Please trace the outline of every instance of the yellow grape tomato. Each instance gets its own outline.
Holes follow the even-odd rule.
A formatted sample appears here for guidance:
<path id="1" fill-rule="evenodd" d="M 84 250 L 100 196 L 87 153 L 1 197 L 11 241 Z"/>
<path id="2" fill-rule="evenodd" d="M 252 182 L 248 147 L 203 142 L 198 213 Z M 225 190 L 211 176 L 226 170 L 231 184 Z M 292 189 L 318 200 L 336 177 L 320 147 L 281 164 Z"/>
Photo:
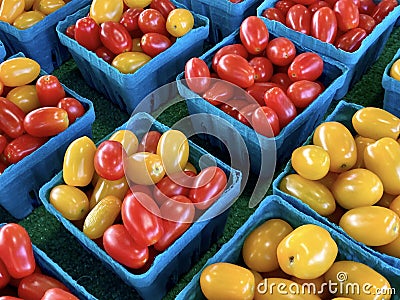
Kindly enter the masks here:
<path id="1" fill-rule="evenodd" d="M 175 130 L 168 130 L 162 134 L 158 142 L 157 147 L 157 154 L 161 157 L 165 170 L 167 174 L 171 174 L 179 172 L 183 170 L 186 165 L 188 161 L 189 155 L 189 145 L 188 141 L 186 137 L 181 131 Z"/>
<path id="2" fill-rule="evenodd" d="M 25 85 L 30 83 L 34 81 L 38 76 L 40 72 L 40 65 L 34 60 L 29 58 L 23 57 L 15 57 L 0 63 L 0 81 L 2 81 L 5 86 L 13 87 Z"/>
<path id="3" fill-rule="evenodd" d="M 293 169 L 300 175 L 305 178 L 311 180 L 317 180 L 321 179 L 326 176 L 329 170 L 330 166 L 330 158 L 328 152 L 321 147 L 314 145 L 306 145 L 297 148 L 293 152 L 291 157 L 291 161 Z"/>

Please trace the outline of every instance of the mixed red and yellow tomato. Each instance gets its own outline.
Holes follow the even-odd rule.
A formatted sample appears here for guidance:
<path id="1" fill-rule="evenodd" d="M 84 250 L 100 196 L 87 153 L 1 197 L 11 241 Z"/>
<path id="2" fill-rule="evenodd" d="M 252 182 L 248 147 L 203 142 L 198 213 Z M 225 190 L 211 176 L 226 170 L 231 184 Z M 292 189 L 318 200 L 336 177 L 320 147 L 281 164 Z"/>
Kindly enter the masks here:
<path id="1" fill-rule="evenodd" d="M 311 36 L 324 42 L 335 45 L 337 48 L 347 52 L 353 52 L 359 49 L 363 41 L 386 16 L 398 6 L 398 0 L 384 0 L 377 2 L 370 0 L 331 0 L 327 1 L 319 0 L 279 0 L 271 7 L 264 10 L 262 16 L 268 19 L 279 22 L 291 29 Z"/>
<path id="2" fill-rule="evenodd" d="M 134 73 L 153 58 L 170 47 L 176 40 L 189 32 L 194 26 L 194 17 L 189 10 L 177 7 L 169 0 L 145 0 L 141 1 L 119 0 L 94 0 L 90 6 L 89 14 L 67 28 L 65 33 L 88 50 L 91 51 L 124 74 Z"/>
<path id="3" fill-rule="evenodd" d="M 0 228 L 0 299 L 5 300 L 21 300 L 25 299 L 38 300 L 53 300 L 57 299 L 74 300 L 79 300 L 61 281 L 47 274 L 43 273 L 40 267 L 36 262 L 31 241 L 27 231 L 21 225 L 14 223 L 9 223 Z"/>
<path id="4" fill-rule="evenodd" d="M 320 300 L 321 299 L 386 300 L 390 299 L 391 286 L 386 278 L 367 265 L 356 261 L 338 259 L 338 246 L 327 230 L 314 224 L 304 224 L 294 228 L 283 219 L 273 218 L 263 222 L 245 237 L 241 251 L 242 260 L 238 259 L 238 263 L 224 262 L 218 262 L 208 265 L 202 270 L 199 281 L 202 293 L 209 300 L 232 299 L 252 299 L 261 300 L 274 299 Z M 340 284 L 364 287 L 368 284 L 369 289 L 363 289 L 358 293 L 348 288 L 331 288 L 333 286 L 338 287 Z"/>
<path id="5" fill-rule="evenodd" d="M 185 64 L 185 79 L 189 88 L 200 95 L 211 104 L 219 108 L 230 116 L 251 127 L 257 132 L 268 137 L 274 137 L 322 93 L 325 87 L 319 80 L 324 70 L 324 62 L 318 54 L 311 52 L 297 53 L 296 47 L 289 39 L 282 37 L 270 39 L 268 30 L 264 22 L 258 17 L 250 16 L 243 21 L 240 27 L 240 43 L 232 44 L 221 47 L 213 56 L 211 67 L 207 66 L 206 62 L 198 58 L 192 58 Z M 238 87 L 242 88 L 243 92 L 237 91 Z"/>
<path id="6" fill-rule="evenodd" d="M 63 7 L 67 3 L 72 0 L 3 0 L 0 4 L 0 21 L 6 22 L 21 30 L 24 30 L 31 27 L 42 20 L 48 15 Z"/>
<path id="7" fill-rule="evenodd" d="M 0 64 L 0 177 L 7 167 L 18 162 L 39 148 L 52 137 L 64 131 L 80 117 L 84 115 L 86 110 L 80 101 L 67 95 L 62 85 L 55 75 L 40 75 L 40 67 L 38 63 L 30 58 L 16 57 L 5 61 Z"/>
<path id="8" fill-rule="evenodd" d="M 279 184 L 280 190 L 299 199 L 323 216 L 338 224 L 347 233 L 356 240 L 379 251 L 398 257 L 400 253 L 395 247 L 399 245 L 400 237 L 400 211 L 398 198 L 400 194 L 400 146 L 398 141 L 400 130 L 400 119 L 383 109 L 372 107 L 366 107 L 355 112 L 351 120 L 356 134 L 354 137 L 346 126 L 336 121 L 324 122 L 317 127 L 312 137 L 312 144 L 301 146 L 292 152 L 291 163 L 295 173 L 286 175 Z"/>
<path id="9" fill-rule="evenodd" d="M 118 130 L 107 139 L 96 146 L 90 138 L 84 136 L 73 141 L 65 152 L 63 166 L 63 183 L 52 187 L 48 200 L 64 217 L 72 222 L 89 238 L 93 240 L 113 258 L 130 269 L 139 269 L 143 271 L 150 267 L 155 254 L 164 251 L 178 238 L 220 197 L 227 185 L 227 177 L 224 171 L 216 166 L 204 168 L 198 173 L 196 168 L 189 162 L 189 144 L 185 135 L 179 130 L 169 130 L 163 133 L 156 131 L 149 131 L 139 140 L 131 130 Z"/>

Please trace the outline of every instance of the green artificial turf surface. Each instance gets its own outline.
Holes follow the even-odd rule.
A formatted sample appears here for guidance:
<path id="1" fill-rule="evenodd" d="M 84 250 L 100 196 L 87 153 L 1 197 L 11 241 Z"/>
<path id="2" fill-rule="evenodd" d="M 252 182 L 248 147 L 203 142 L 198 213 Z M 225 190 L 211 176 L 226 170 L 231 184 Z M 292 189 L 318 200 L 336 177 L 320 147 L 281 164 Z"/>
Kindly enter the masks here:
<path id="1" fill-rule="evenodd" d="M 33 211 L 28 217 L 18 222 L 28 230 L 34 244 L 45 252 L 67 272 L 97 298 L 102 299 L 138 299 L 137 293 L 101 264 L 99 260 L 90 255 L 61 224 L 41 206 Z M 93 137 L 96 142 L 125 122 L 129 116 L 120 110 L 98 93 L 87 86 L 72 58 L 53 73 L 66 85 L 76 91 L 81 95 L 93 101 L 96 114 L 96 120 L 93 125 Z M 345 97 L 345 100 L 367 106 L 373 106 L 382 107 L 383 99 L 383 90 L 381 84 L 381 78 L 385 67 L 390 61 L 400 46 L 400 28 L 396 27 L 393 32 L 382 54 L 378 60 L 361 79 L 349 92 Z M 239 227 L 244 223 L 254 210 L 248 208 L 248 200 L 252 192 L 251 185 L 254 180 L 251 176 L 247 187 L 231 209 L 223 235 L 177 284 L 164 298 L 172 300 L 200 269 L 206 261 L 210 257 L 219 249 L 222 244 L 228 241 Z M 165 111 L 158 120 L 170 126 L 187 114 L 186 105 L 182 102 Z M 17 222 L 12 216 L 0 208 L 0 222 Z M 219 152 L 200 140 L 194 140 L 203 147 L 209 150 L 212 154 L 219 155 Z M 284 166 L 277 166 L 277 173 Z"/>

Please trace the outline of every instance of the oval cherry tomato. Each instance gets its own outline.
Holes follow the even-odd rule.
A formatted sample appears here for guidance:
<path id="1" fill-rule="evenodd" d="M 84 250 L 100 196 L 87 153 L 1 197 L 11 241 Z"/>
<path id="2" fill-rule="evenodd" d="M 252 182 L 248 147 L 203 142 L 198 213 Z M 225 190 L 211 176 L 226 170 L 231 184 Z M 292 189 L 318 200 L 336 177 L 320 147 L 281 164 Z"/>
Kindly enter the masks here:
<path id="1" fill-rule="evenodd" d="M 270 8 L 265 9 L 262 14 L 262 16 L 270 20 L 272 20 L 285 24 L 285 17 L 282 12 L 282 11 L 274 7 L 270 7 Z"/>
<path id="2" fill-rule="evenodd" d="M 376 5 L 373 0 L 360 0 L 360 4 L 359 11 L 361 14 L 366 14 L 371 16 L 376 6 Z"/>
<path id="3" fill-rule="evenodd" d="M 146 9 L 140 13 L 138 20 L 138 25 L 140 29 L 143 33 L 147 33 L 152 32 L 163 34 L 163 35 L 168 36 L 168 33 L 166 29 L 166 20 L 160 12 L 154 9 L 149 8 L 151 9 Z"/>
<path id="4" fill-rule="evenodd" d="M 395 0 L 382 0 L 382 1 L 378 3 L 372 12 L 371 15 L 375 20 L 378 23 L 380 23 L 390 12 L 394 10 L 394 9 L 398 4 L 399 3 Z"/>
<path id="5" fill-rule="evenodd" d="M 108 63 L 111 64 L 112 62 L 116 56 L 112 51 L 107 48 L 103 46 L 101 46 L 95 50 L 95 54 L 99 57 L 101 58 Z"/>
<path id="6" fill-rule="evenodd" d="M 337 18 L 334 11 L 329 7 L 320 8 L 313 14 L 311 24 L 311 36 L 312 36 L 324 42 L 333 43 L 336 37 L 338 25 L 337 27 Z M 350 2 L 352 0 L 345 0 Z"/>
<path id="7" fill-rule="evenodd" d="M 208 167 L 202 170 L 195 178 L 193 183 L 193 187 L 189 193 L 189 198 L 194 204 L 197 209 L 204 210 L 211 206 L 219 197 L 223 192 L 227 185 L 227 178 L 225 173 L 218 167 Z"/>
<path id="8" fill-rule="evenodd" d="M 112 181 L 104 179 L 100 177 L 97 182 L 90 197 L 90 201 L 89 205 L 91 209 L 101 200 L 107 196 L 111 195 L 116 197 L 122 200 L 129 188 L 126 178 L 124 177 L 118 180 Z"/>
<path id="9" fill-rule="evenodd" d="M 142 246 L 136 243 L 130 235 L 124 225 L 120 224 L 114 224 L 107 229 L 104 233 L 103 238 L 103 242 L 104 248 L 108 255 L 109 255 L 118 262 L 129 268 L 136 269 L 143 267 L 148 260 L 149 256 L 149 251 L 147 246 Z"/>
<path id="10" fill-rule="evenodd" d="M 292 62 L 296 55 L 296 49 L 293 43 L 288 39 L 284 37 L 278 37 L 271 40 L 268 44 L 266 50 L 266 54 L 269 60 L 275 65 L 280 66 L 284 66 L 288 65 Z"/>
<path id="11" fill-rule="evenodd" d="M 330 165 L 330 158 L 328 152 L 321 147 L 314 145 L 307 145 L 296 148 L 292 153 L 291 158 L 292 168 L 301 176 L 307 179 L 312 180 L 319 180 L 323 178 L 328 174 Z"/>
<path id="12" fill-rule="evenodd" d="M 190 199 L 183 195 L 177 195 L 173 196 L 167 200 L 161 205 L 160 210 L 163 221 L 164 234 L 157 242 L 154 246 L 156 250 L 160 251 L 164 251 L 166 249 L 186 231 L 191 225 L 193 221 L 195 214 L 195 208 L 193 204 Z"/>
<path id="13" fill-rule="evenodd" d="M 212 67 L 215 72 L 217 72 L 217 68 L 218 62 L 222 56 L 223 56 L 227 54 L 236 54 L 241 56 L 246 59 L 248 58 L 249 54 L 245 47 L 241 44 L 230 44 L 232 45 L 228 45 L 224 46 L 217 51 L 214 55 L 212 61 Z"/>
<path id="14" fill-rule="evenodd" d="M 358 8 L 354 3 L 352 0 L 338 0 L 335 4 L 333 8 L 334 11 L 336 16 L 337 21 L 338 29 L 344 32 L 354 28 L 358 27 L 359 21 L 359 12 Z"/>
<path id="15" fill-rule="evenodd" d="M 33 136 L 40 137 L 47 137 L 54 136 L 63 131 L 67 129 L 69 125 L 68 113 L 63 109 L 55 107 L 41 107 L 34 110 L 27 114 L 24 120 L 24 128 L 27 133 Z"/>
<path id="16" fill-rule="evenodd" d="M 288 69 L 288 74 L 289 78 L 293 81 L 305 80 L 314 81 L 318 79 L 321 75 L 324 67 L 324 63 L 322 59 L 318 54 L 311 52 L 305 52 L 296 56 L 290 65 Z"/>
<path id="17" fill-rule="evenodd" d="M 40 104 L 38 99 L 35 85 L 25 85 L 17 87 L 16 87 L 9 91 L 6 97 L 7 99 L 15 104 L 26 114 L 35 109 L 39 108 Z"/>
<path id="18" fill-rule="evenodd" d="M 295 105 L 293 103 L 281 88 L 275 87 L 270 89 L 265 92 L 264 97 L 265 105 L 273 109 L 278 116 L 280 128 L 284 128 L 291 121 L 297 116 L 297 113 Z"/>
<path id="19" fill-rule="evenodd" d="M 16 163 L 35 151 L 48 141 L 48 137 L 35 137 L 28 134 L 23 134 L 12 141 L 6 146 L 3 152 L 4 156 L 5 156 L 8 163 L 12 164 Z"/>
<path id="20" fill-rule="evenodd" d="M 319 0 L 308 6 L 309 12 L 310 10 L 311 14 L 313 14 L 319 9 L 323 7 L 330 7 L 330 4 L 328 2 L 321 0 Z"/>
<path id="21" fill-rule="evenodd" d="M 46 15 L 39 11 L 25 11 L 16 18 L 12 24 L 13 24 L 13 26 L 20 30 L 24 30 L 31 27 L 45 18 Z"/>
<path id="22" fill-rule="evenodd" d="M 35 61 L 29 58 L 25 57 L 17 57 L 6 60 L 0 63 L 0 80 L 5 86 L 12 87 L 20 86 L 31 83 L 33 81 L 37 78 L 40 72 L 40 65 Z"/>
<path id="23" fill-rule="evenodd" d="M 127 51 L 129 52 L 124 52 L 116 56 L 113 60 L 111 64 L 122 73 L 127 74 L 136 72 L 139 69 L 144 65 L 151 60 L 151 57 L 144 53 L 140 52 L 133 52 Z"/>
<path id="24" fill-rule="evenodd" d="M 246 106 L 249 102 L 245 100 L 237 99 L 233 99 L 228 102 L 229 103 L 224 103 L 219 106 L 219 108 L 227 114 L 236 119 L 238 118 L 239 110 L 240 109 Z"/>
<path id="25" fill-rule="evenodd" d="M 321 94 L 322 90 L 321 86 L 317 83 L 312 81 L 304 80 L 300 80 L 291 84 L 288 88 L 286 93 L 295 106 L 299 108 L 306 108 L 310 104 Z"/>
<path id="26" fill-rule="evenodd" d="M 337 38 L 335 42 L 335 46 L 338 48 L 348 52 L 353 52 L 359 49 L 363 40 L 366 38 L 367 34 L 365 30 L 361 28 L 354 28 L 349 30 Z"/>
<path id="27" fill-rule="evenodd" d="M 285 22 L 286 26 L 296 31 L 301 32 L 308 35 L 310 34 L 311 22 L 311 16 L 312 18 L 310 11 L 304 5 L 300 4 L 296 4 L 289 8 L 289 9 L 286 16 L 286 20 Z"/>
<path id="28" fill-rule="evenodd" d="M 167 49 L 171 46 L 171 42 L 169 38 L 161 34 L 157 33 L 147 33 L 142 36 L 140 44 L 142 51 L 151 57 L 154 57 Z"/>
<path id="29" fill-rule="evenodd" d="M 0 258 L 4 263 L 11 277 L 18 279 L 31 275 L 34 271 L 36 266 L 31 240 L 25 228 L 18 224 L 14 223 L 9 223 L 0 228 Z"/>
<path id="30" fill-rule="evenodd" d="M 45 15 L 48 15 L 56 11 L 62 7 L 67 3 L 62 0 L 41 0 L 38 5 L 37 10 Z"/>
<path id="31" fill-rule="evenodd" d="M 160 181 L 164 177 L 165 173 L 165 169 L 163 165 L 161 157 L 159 155 L 148 152 L 137 152 L 130 156 L 125 160 L 125 171 L 127 178 L 136 184 L 145 185 L 152 185 Z"/>
<path id="32" fill-rule="evenodd" d="M 92 17 L 89 16 L 78 19 L 75 24 L 74 38 L 78 43 L 90 51 L 94 51 L 101 46 L 100 33 L 100 27 Z"/>
<path id="33" fill-rule="evenodd" d="M 170 12 L 166 20 L 166 25 L 165 25 L 168 32 L 170 34 L 174 37 L 181 37 L 188 33 L 194 26 L 194 18 L 192 14 L 189 10 L 182 8 L 176 8 Z"/>
<path id="34" fill-rule="evenodd" d="M 267 137 L 273 137 L 278 135 L 280 131 L 279 119 L 277 114 L 272 108 L 264 106 L 260 106 L 262 107 L 257 108 L 252 115 L 251 123 L 254 130 L 259 133 Z"/>
<path id="35" fill-rule="evenodd" d="M 157 153 L 157 146 L 161 135 L 162 134 L 157 131 L 149 131 L 143 136 L 139 145 L 138 148 L 137 152 L 147 152 L 155 154 Z"/>
<path id="36" fill-rule="evenodd" d="M 226 54 L 219 60 L 217 66 L 217 70 L 218 76 L 222 79 L 230 82 L 239 86 L 243 88 L 247 88 L 254 84 L 254 77 L 255 73 L 253 68 L 250 65 L 246 59 L 239 55 L 235 54 Z"/>
<path id="37" fill-rule="evenodd" d="M 189 187 L 192 185 L 187 181 L 186 184 L 180 185 L 180 180 L 176 180 L 175 174 L 173 179 L 170 177 L 166 176 L 160 181 L 156 185 L 153 190 L 152 194 L 154 199 L 160 207 L 166 200 L 167 200 L 174 196 L 180 195 L 187 196 L 189 193 Z M 197 175 L 189 171 L 185 172 L 188 176 L 194 176 Z M 184 178 L 182 175 L 182 181 Z"/>
<path id="38" fill-rule="evenodd" d="M 165 17 L 163 18 L 167 18 L 170 12 L 176 8 L 176 6 L 169 0 L 152 0 L 150 4 L 150 8 L 157 10 Z"/>
<path id="39" fill-rule="evenodd" d="M 21 0 L 3 0 L 0 6 L 0 20 L 6 22 L 10 24 L 12 24 L 17 17 L 24 12 L 25 4 L 25 2 Z"/>
<path id="40" fill-rule="evenodd" d="M 52 288 L 59 288 L 68 292 L 69 292 L 68 288 L 62 283 L 58 280 L 54 278 L 44 274 L 38 273 L 34 273 L 22 279 L 18 287 L 18 296 L 24 299 L 35 300 L 41 300 L 44 295 L 46 291 Z"/>
<path id="41" fill-rule="evenodd" d="M 284 88 L 275 83 L 269 82 L 263 82 L 261 83 L 256 83 L 246 89 L 246 92 L 252 97 L 262 106 L 264 106 L 265 105 L 264 100 L 264 95 L 267 90 L 273 87 L 279 87 Z"/>
<path id="42" fill-rule="evenodd" d="M 36 84 L 36 88 L 38 99 L 42 107 L 43 106 L 56 106 L 60 100 L 66 96 L 65 91 L 63 87 L 57 77 L 53 75 L 43 75 L 38 78 Z"/>
<path id="43" fill-rule="evenodd" d="M 249 104 L 240 108 L 237 117 L 238 121 L 239 121 L 248 126 L 251 128 L 252 128 L 251 121 L 252 123 L 252 115 L 257 108 L 261 106 L 258 104 Z"/>
<path id="44" fill-rule="evenodd" d="M 376 24 L 375 20 L 369 15 L 365 14 L 360 14 L 359 17 L 359 23 L 358 27 L 364 29 L 368 35 L 369 34 L 370 34 L 374 28 L 375 28 Z"/>
<path id="45" fill-rule="evenodd" d="M 95 172 L 94 167 L 94 158 L 96 151 L 96 146 L 92 140 L 88 136 L 84 136 L 73 141 L 68 147 L 64 155 L 63 168 L 63 179 L 66 184 L 73 186 L 86 186 L 91 183 L 93 176 Z"/>
<path id="46" fill-rule="evenodd" d="M 85 109 L 83 105 L 76 99 L 71 97 L 64 97 L 58 102 L 57 107 L 66 111 L 68 115 L 69 125 L 70 125 L 76 121 L 76 119 L 82 117 L 85 113 Z"/>
<path id="47" fill-rule="evenodd" d="M 76 297 L 71 293 L 60 288 L 52 288 L 47 290 L 41 299 L 42 300 L 80 300 Z"/>
<path id="48" fill-rule="evenodd" d="M 323 275 L 331 267 L 335 260 L 338 253 L 338 247 L 335 241 L 327 230 L 319 226 L 312 224 L 306 224 L 298 227 L 284 237 L 277 247 L 277 253 L 279 265 L 284 272 L 301 279 L 312 279 Z"/>
<path id="49" fill-rule="evenodd" d="M 123 163 L 124 159 L 127 155 L 121 143 L 117 141 L 108 140 L 104 141 L 98 146 L 94 156 L 94 168 L 97 174 L 101 177 L 108 180 L 118 180 L 125 176 Z"/>
<path id="50" fill-rule="evenodd" d="M 294 1 L 290 0 L 280 0 L 275 3 L 275 8 L 279 9 L 283 14 L 286 18 L 286 15 L 288 11 L 290 8 L 291 7 L 296 4 Z"/>
<path id="51" fill-rule="evenodd" d="M 255 55 L 259 54 L 263 52 L 267 46 L 269 39 L 269 32 L 264 22 L 259 18 L 255 16 L 251 16 L 242 21 L 240 28 L 240 39 L 242 43 L 249 53 Z"/>
<path id="52" fill-rule="evenodd" d="M 159 140 L 157 147 L 157 154 L 161 157 L 164 168 L 167 175 L 170 175 L 182 171 L 188 161 L 189 153 L 189 145 L 188 141 L 186 137 L 181 131 L 177 130 L 168 130 L 162 134 Z"/>
<path id="53" fill-rule="evenodd" d="M 75 39 L 75 31 L 76 25 L 74 24 L 69 26 L 68 26 L 65 32 L 65 33 L 69 38 L 74 39 Z"/>
<path id="54" fill-rule="evenodd" d="M 129 8 L 123 12 L 121 19 L 119 22 L 126 28 L 129 33 L 133 32 L 139 29 L 138 23 L 138 19 L 140 14 L 143 10 L 143 8 Z"/>
<path id="55" fill-rule="evenodd" d="M 271 78 L 271 82 L 275 84 L 283 90 L 286 91 L 288 88 L 293 82 L 289 77 L 287 73 L 283 73 L 277 72 L 279 73 L 275 73 Z"/>
<path id="56" fill-rule="evenodd" d="M 121 143 L 127 155 L 132 155 L 132 154 L 137 152 L 138 148 L 138 139 L 137 137 L 132 131 L 128 130 L 117 130 L 116 132 L 112 134 L 109 140 L 117 141 Z"/>
<path id="57" fill-rule="evenodd" d="M 227 101 L 231 99 L 234 94 L 234 87 L 230 84 L 225 81 L 224 81 L 219 80 L 212 84 L 212 85 L 206 92 L 202 94 L 202 97 L 207 101 L 213 105 L 217 106 L 227 102 Z"/>
<path id="58" fill-rule="evenodd" d="M 116 55 L 124 52 L 131 51 L 132 47 L 132 39 L 128 31 L 121 23 L 112 21 L 107 21 L 102 23 L 100 33 L 100 39 L 103 45 Z"/>
<path id="59" fill-rule="evenodd" d="M 89 211 L 89 202 L 88 198 L 85 193 L 76 187 L 63 184 L 61 184 L 52 188 L 49 197 L 49 201 L 54 207 L 58 211 L 62 214 L 62 216 L 69 220 L 81 220 L 86 216 Z"/>
<path id="60" fill-rule="evenodd" d="M 188 60 L 185 65 L 185 79 L 187 84 L 190 89 L 196 93 L 201 94 L 205 92 L 209 88 L 211 83 L 210 76 L 210 72 L 208 67 L 206 63 L 202 60 L 195 57 Z"/>
<path id="61" fill-rule="evenodd" d="M 255 57 L 250 60 L 249 62 L 250 66 L 252 66 L 255 72 L 254 79 L 255 82 L 265 82 L 269 81 L 273 74 L 273 66 L 271 62 L 268 58 L 259 56 L 260 57 Z"/>
<path id="62" fill-rule="evenodd" d="M 25 114 L 17 105 L 5 98 L 0 97 L 0 130 L 4 133 L 11 138 L 16 138 L 22 135 L 24 132 L 23 121 L 24 123 Z"/>
<path id="63" fill-rule="evenodd" d="M 124 5 L 123 0 L 93 0 L 90 6 L 89 16 L 93 18 L 98 25 L 107 21 L 112 21 L 117 22 L 121 19 Z"/>
<path id="64" fill-rule="evenodd" d="M 160 210 L 152 198 L 143 193 L 137 192 L 134 193 L 128 192 L 123 201 L 121 209 L 122 220 L 125 227 L 130 235 L 137 244 L 141 246 L 147 246 L 154 245 L 162 236 L 164 232 Z"/>

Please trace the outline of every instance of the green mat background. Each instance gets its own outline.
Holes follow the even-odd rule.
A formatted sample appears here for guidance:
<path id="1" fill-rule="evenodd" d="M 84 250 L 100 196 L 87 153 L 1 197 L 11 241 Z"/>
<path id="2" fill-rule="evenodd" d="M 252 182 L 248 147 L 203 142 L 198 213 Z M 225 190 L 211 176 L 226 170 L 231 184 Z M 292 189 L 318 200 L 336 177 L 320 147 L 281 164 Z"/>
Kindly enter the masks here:
<path id="1" fill-rule="evenodd" d="M 41 206 L 37 208 L 25 219 L 18 221 L 0 207 L 0 222 L 18 222 L 27 229 L 34 244 L 42 250 L 93 295 L 100 299 L 139 299 L 138 294 L 130 287 L 126 285 L 116 276 L 101 264 L 101 262 L 89 254 L 61 224 Z M 96 142 L 128 120 L 128 115 L 117 108 L 101 95 L 86 85 L 74 61 L 71 59 L 53 72 L 63 83 L 85 97 L 93 101 L 96 114 L 96 120 L 93 125 L 93 137 Z M 378 60 L 349 92 L 345 97 L 345 100 L 367 106 L 382 107 L 384 92 L 381 85 L 382 74 L 386 66 L 400 47 L 400 27 L 396 27 L 390 37 L 381 56 Z M 254 210 L 248 208 L 248 200 L 252 192 L 251 185 L 254 178 L 250 177 L 249 184 L 231 209 L 223 235 L 178 283 L 165 297 L 165 299 L 173 299 L 200 269 L 206 261 L 210 257 L 226 242 L 230 239 L 235 232 L 248 218 Z M 182 102 L 167 110 L 160 116 L 159 120 L 167 125 L 172 125 L 181 118 L 187 115 L 186 105 Z M 207 149 L 214 155 L 219 155 L 218 151 L 196 138 L 195 142 Z M 283 166 L 277 166 L 277 174 Z M 334 104 L 330 109 L 334 108 Z"/>

